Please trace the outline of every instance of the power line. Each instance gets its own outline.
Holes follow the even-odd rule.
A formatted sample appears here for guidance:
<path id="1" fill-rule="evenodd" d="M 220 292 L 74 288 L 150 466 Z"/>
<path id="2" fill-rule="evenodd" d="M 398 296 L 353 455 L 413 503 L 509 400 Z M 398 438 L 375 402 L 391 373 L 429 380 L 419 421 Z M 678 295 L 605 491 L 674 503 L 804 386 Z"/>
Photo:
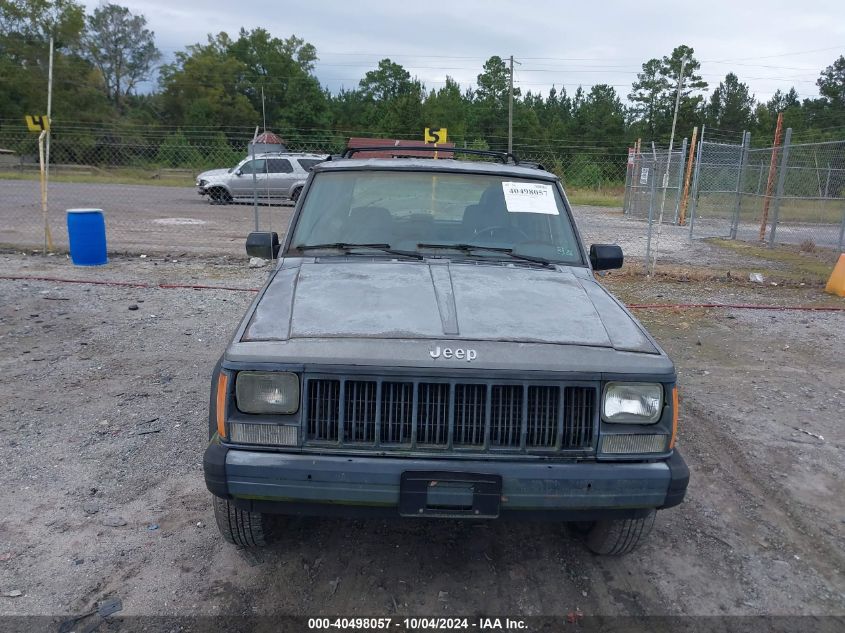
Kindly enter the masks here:
<path id="1" fill-rule="evenodd" d="M 845 49 L 845 44 L 841 44 L 836 46 L 785 53 L 761 56 L 730 58 L 719 60 L 701 60 L 701 63 L 722 62 L 730 62 L 752 60 L 767 59 L 793 56 L 833 50 L 841 50 Z"/>

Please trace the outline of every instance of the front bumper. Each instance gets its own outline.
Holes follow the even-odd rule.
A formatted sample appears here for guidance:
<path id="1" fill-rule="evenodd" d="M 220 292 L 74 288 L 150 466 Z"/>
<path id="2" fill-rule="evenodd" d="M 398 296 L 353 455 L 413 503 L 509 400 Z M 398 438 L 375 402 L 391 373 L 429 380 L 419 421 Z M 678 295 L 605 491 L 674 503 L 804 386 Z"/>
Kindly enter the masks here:
<path id="1" fill-rule="evenodd" d="M 229 448 L 215 439 L 209 445 L 204 456 L 205 483 L 213 495 L 230 499 L 240 507 L 254 511 L 272 513 L 398 516 L 402 474 L 409 472 L 434 471 L 453 473 L 476 473 L 501 477 L 501 515 L 532 516 L 564 520 L 594 520 L 607 517 L 637 516 L 650 510 L 678 505 L 684 499 L 690 472 L 677 449 L 666 461 L 636 463 L 628 462 L 520 462 L 430 459 L 297 454 Z"/>

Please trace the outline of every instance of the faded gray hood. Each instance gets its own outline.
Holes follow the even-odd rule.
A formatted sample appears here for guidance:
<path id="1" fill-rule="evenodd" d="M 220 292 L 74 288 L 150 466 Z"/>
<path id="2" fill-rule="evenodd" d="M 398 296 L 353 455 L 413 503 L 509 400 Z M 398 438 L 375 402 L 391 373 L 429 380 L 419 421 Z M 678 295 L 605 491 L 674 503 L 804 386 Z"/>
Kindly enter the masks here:
<path id="1" fill-rule="evenodd" d="M 213 178 L 225 176 L 229 173 L 229 170 L 225 168 L 218 169 L 214 169 L 205 171 L 197 175 L 197 179 L 205 179 L 207 180 Z"/>
<path id="2" fill-rule="evenodd" d="M 478 340 L 581 345 L 647 353 L 659 352 L 637 323 L 599 284 L 589 277 L 575 274 L 568 268 L 557 270 L 483 263 L 454 263 L 444 259 L 425 262 L 361 261 L 341 260 L 309 262 L 277 271 L 257 305 L 243 333 L 241 341 L 274 341 L 303 338 L 358 338 Z"/>

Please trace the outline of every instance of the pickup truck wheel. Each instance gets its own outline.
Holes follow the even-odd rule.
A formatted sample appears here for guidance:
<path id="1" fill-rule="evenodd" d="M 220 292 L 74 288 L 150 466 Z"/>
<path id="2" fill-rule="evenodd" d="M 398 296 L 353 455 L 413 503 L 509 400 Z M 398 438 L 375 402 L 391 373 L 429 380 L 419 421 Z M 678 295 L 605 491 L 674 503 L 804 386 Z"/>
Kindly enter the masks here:
<path id="1" fill-rule="evenodd" d="M 208 190 L 208 194 L 210 203 L 215 204 L 227 204 L 232 201 L 232 197 L 225 189 L 221 188 L 215 188 Z"/>
<path id="2" fill-rule="evenodd" d="M 602 555 L 620 555 L 632 552 L 650 533 L 655 522 L 656 511 L 651 511 L 647 516 L 639 518 L 596 521 L 586 536 L 586 545 L 592 552 Z"/>
<path id="3" fill-rule="evenodd" d="M 238 546 L 248 548 L 254 548 L 266 546 L 270 542 L 267 517 L 263 514 L 241 510 L 225 499 L 214 496 L 213 501 L 214 516 L 219 530 L 225 541 Z"/>

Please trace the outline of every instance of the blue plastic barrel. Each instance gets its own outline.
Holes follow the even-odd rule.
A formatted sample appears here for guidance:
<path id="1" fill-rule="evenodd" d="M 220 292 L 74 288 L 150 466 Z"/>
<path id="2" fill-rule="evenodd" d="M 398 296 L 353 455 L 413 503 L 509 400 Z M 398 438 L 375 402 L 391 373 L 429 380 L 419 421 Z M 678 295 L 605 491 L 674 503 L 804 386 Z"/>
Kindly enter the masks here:
<path id="1" fill-rule="evenodd" d="M 74 264 L 80 266 L 92 266 L 107 264 L 106 234 L 104 216 L 102 210 L 96 209 L 68 209 L 67 214 L 67 224 L 71 259 Z"/>

